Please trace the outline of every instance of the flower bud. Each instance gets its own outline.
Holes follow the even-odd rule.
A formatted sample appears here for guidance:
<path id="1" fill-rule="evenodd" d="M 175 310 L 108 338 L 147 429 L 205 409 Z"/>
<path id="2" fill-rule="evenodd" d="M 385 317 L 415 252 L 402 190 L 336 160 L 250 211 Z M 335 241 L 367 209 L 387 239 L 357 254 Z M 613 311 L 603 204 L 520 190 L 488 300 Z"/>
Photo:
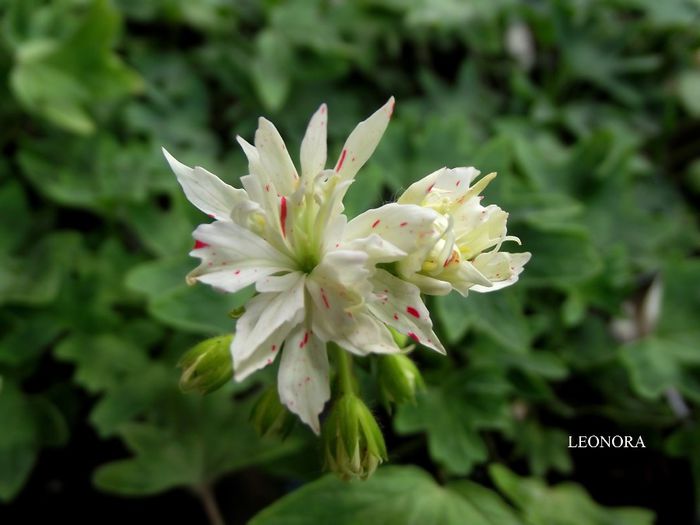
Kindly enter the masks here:
<path id="1" fill-rule="evenodd" d="M 260 437 L 277 435 L 283 438 L 287 437 L 294 425 L 295 420 L 291 413 L 284 407 L 280 401 L 277 389 L 273 384 L 265 390 L 260 396 L 253 407 L 250 416 L 250 420 Z"/>
<path id="2" fill-rule="evenodd" d="M 388 459 L 383 435 L 374 417 L 362 399 L 353 394 L 345 394 L 337 400 L 323 425 L 321 438 L 324 452 L 326 468 L 334 472 L 342 479 L 347 480 L 356 478 L 366 479 L 372 475 L 379 464 Z"/>
<path id="3" fill-rule="evenodd" d="M 424 387 L 424 382 L 419 370 L 410 358 L 403 354 L 380 355 L 378 369 L 379 395 L 387 411 L 390 411 L 390 403 L 399 404 L 408 402 L 415 403 L 416 392 Z"/>
<path id="4" fill-rule="evenodd" d="M 189 392 L 196 391 L 202 394 L 210 393 L 218 389 L 231 380 L 233 373 L 232 359 L 230 351 L 230 347 L 233 335 L 224 335 L 202 341 L 184 354 L 176 365 L 182 369 L 182 373 L 179 384 L 180 388 L 183 392 Z"/>
<path id="5" fill-rule="evenodd" d="M 391 333 L 394 341 L 399 348 L 406 348 L 409 343 L 408 336 L 399 332 L 392 327 L 387 326 Z"/>

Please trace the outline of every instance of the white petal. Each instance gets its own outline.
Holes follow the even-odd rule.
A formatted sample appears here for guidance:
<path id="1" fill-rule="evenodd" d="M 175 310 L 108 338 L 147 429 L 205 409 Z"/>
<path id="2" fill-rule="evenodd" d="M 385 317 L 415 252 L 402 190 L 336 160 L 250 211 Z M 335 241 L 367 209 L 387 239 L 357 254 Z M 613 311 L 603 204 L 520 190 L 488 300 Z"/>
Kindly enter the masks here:
<path id="1" fill-rule="evenodd" d="M 261 117 L 255 136 L 255 145 L 263 169 L 279 193 L 285 196 L 289 196 L 296 190 L 298 175 L 281 136 L 273 124 L 268 120 Z"/>
<path id="2" fill-rule="evenodd" d="M 329 375 L 329 365 L 325 344 L 321 341 L 303 325 L 299 325 L 286 340 L 278 374 L 278 387 L 281 401 L 317 434 L 320 433 L 320 425 L 319 416 L 325 404 L 330 398 Z"/>
<path id="3" fill-rule="evenodd" d="M 371 272 L 367 267 L 368 256 L 365 252 L 339 249 L 326 254 L 321 263 L 316 266 L 310 275 L 308 284 L 313 283 L 321 287 L 325 285 L 331 287 L 340 295 L 347 298 L 344 303 L 355 304 L 360 304 L 372 289 L 367 279 Z"/>
<path id="4" fill-rule="evenodd" d="M 218 290 L 229 293 L 235 293 L 241 290 L 267 276 L 283 270 L 284 269 L 274 267 L 262 268 L 255 265 L 250 266 L 245 263 L 240 263 L 237 265 L 231 265 L 223 261 L 220 266 L 212 262 L 212 266 L 206 265 L 201 265 L 187 275 L 187 283 L 192 284 L 199 282 L 209 285 Z"/>
<path id="5" fill-rule="evenodd" d="M 203 260 L 199 266 L 188 275 L 188 281 L 200 281 L 230 292 L 235 292 L 257 280 L 273 273 L 290 270 L 294 263 L 290 258 L 274 248 L 263 239 L 235 223 L 217 221 L 211 224 L 200 225 L 193 234 L 194 238 L 206 246 L 193 250 L 190 254 Z"/>
<path id="6" fill-rule="evenodd" d="M 291 259 L 274 248 L 262 238 L 250 231 L 234 223 L 217 221 L 213 223 L 198 226 L 193 234 L 194 238 L 206 244 L 223 250 L 233 260 L 255 260 L 264 265 L 275 265 L 284 264 L 292 267 L 293 263 Z"/>
<path id="7" fill-rule="evenodd" d="M 479 194 L 497 174 L 491 173 L 485 176 L 472 187 L 471 183 L 480 175 L 480 171 L 472 167 L 460 167 L 456 168 L 442 168 L 428 175 L 410 186 L 398 200 L 399 203 L 428 204 L 438 203 L 446 198 L 453 204 L 458 205 Z"/>
<path id="8" fill-rule="evenodd" d="M 437 351 L 444 354 L 445 350 L 432 329 L 432 322 L 427 309 L 420 298 L 420 290 L 415 286 L 394 276 L 383 270 L 378 270 L 372 279 L 374 286 L 375 299 L 368 304 L 369 309 L 380 320 L 402 333 L 407 335 L 416 341 Z"/>
<path id="9" fill-rule="evenodd" d="M 432 225 L 439 216 L 434 210 L 414 205 L 403 205 L 395 203 L 390 203 L 375 209 L 371 209 L 352 219 L 348 224 L 343 235 L 345 241 L 364 238 L 374 234 L 378 235 L 406 254 L 410 254 L 421 246 L 434 244 L 437 234 Z"/>
<path id="10" fill-rule="evenodd" d="M 334 341 L 347 350 L 362 355 L 369 353 L 390 353 L 398 350 L 388 329 L 370 317 L 365 300 L 370 297 L 371 287 L 369 280 L 368 255 L 361 251 L 338 250 L 327 254 L 322 263 L 316 267 L 307 280 L 307 292 L 313 303 L 312 319 L 314 332 L 322 341 Z"/>
<path id="11" fill-rule="evenodd" d="M 387 127 L 394 108 L 395 98 L 391 97 L 388 102 L 367 119 L 359 123 L 345 142 L 335 169 L 341 176 L 343 180 L 352 180 L 356 174 L 372 155 Z"/>
<path id="12" fill-rule="evenodd" d="M 406 253 L 383 239 L 379 235 L 373 234 L 368 237 L 342 242 L 343 249 L 346 249 L 366 252 L 369 257 L 368 261 L 371 266 L 382 263 L 386 263 L 396 261 L 405 256 Z"/>
<path id="13" fill-rule="evenodd" d="M 292 327 L 288 329 L 271 332 L 266 340 L 255 349 L 251 354 L 241 358 L 234 358 L 234 376 L 236 381 L 240 382 L 244 380 L 253 373 L 273 363 L 280 352 L 284 340 L 288 334 Z M 232 342 L 232 347 L 235 340 L 235 336 Z M 233 356 L 233 347 L 231 349 Z"/>
<path id="14" fill-rule="evenodd" d="M 300 157 L 302 176 L 310 182 L 316 175 L 324 169 L 327 156 L 327 105 L 323 103 L 313 116 L 310 121 L 301 145 Z"/>
<path id="15" fill-rule="evenodd" d="M 263 163 L 259 150 L 238 135 L 237 139 L 248 159 L 250 174 L 240 178 L 241 182 L 251 199 L 259 204 L 267 217 L 268 222 L 266 226 L 269 232 L 276 232 L 283 237 L 280 220 L 281 198 L 286 195 L 278 185 L 285 178 L 273 177 Z"/>
<path id="16" fill-rule="evenodd" d="M 466 296 L 469 289 L 473 289 L 476 284 L 484 288 L 491 288 L 493 284 L 491 280 L 477 269 L 471 261 L 461 261 L 460 263 L 451 265 L 438 275 L 439 278 L 451 283 L 454 287 L 461 295 Z"/>
<path id="17" fill-rule="evenodd" d="M 492 281 L 492 286 L 488 287 L 478 285 L 471 287 L 474 292 L 484 293 L 499 290 L 515 283 L 518 279 L 523 270 L 524 265 L 530 260 L 531 256 L 529 252 L 511 254 L 506 252 L 489 252 L 478 256 L 474 261 L 474 266 Z"/>
<path id="18" fill-rule="evenodd" d="M 409 186 L 399 198 L 397 202 L 401 204 L 414 204 L 418 205 L 422 203 L 426 196 L 432 189 L 435 185 L 438 178 L 447 170 L 446 166 L 431 173 Z"/>
<path id="19" fill-rule="evenodd" d="M 391 333 L 385 325 L 369 313 L 369 308 L 363 310 L 354 314 L 342 333 L 337 333 L 333 339 L 340 347 L 357 355 L 364 356 L 372 353 L 383 354 L 399 353 L 401 350 L 397 345 Z"/>
<path id="20" fill-rule="evenodd" d="M 438 296 L 448 295 L 453 289 L 453 285 L 449 282 L 441 280 L 425 275 L 418 273 L 413 273 L 403 277 L 408 281 L 418 286 L 422 294 Z"/>
<path id="21" fill-rule="evenodd" d="M 220 220 L 230 220 L 230 212 L 236 204 L 248 199 L 247 193 L 241 189 L 237 189 L 225 183 L 215 175 L 200 167 L 191 168 L 177 161 L 164 147 L 162 151 L 189 201 L 199 209 L 210 216 Z"/>
<path id="22" fill-rule="evenodd" d="M 256 284 L 256 290 L 261 293 L 276 292 L 281 292 L 289 290 L 296 285 L 299 278 L 303 276 L 302 272 L 296 271 L 279 276 L 270 276 L 260 280 Z"/>
<path id="23" fill-rule="evenodd" d="M 231 348 L 234 361 L 234 365 L 252 355 L 258 348 L 262 346 L 268 349 L 267 341 L 273 336 L 284 338 L 295 326 L 302 322 L 304 314 L 304 279 L 303 275 L 297 275 L 290 288 L 282 292 L 268 293 L 263 293 L 250 300 L 246 305 L 246 311 L 236 323 L 236 334 Z"/>

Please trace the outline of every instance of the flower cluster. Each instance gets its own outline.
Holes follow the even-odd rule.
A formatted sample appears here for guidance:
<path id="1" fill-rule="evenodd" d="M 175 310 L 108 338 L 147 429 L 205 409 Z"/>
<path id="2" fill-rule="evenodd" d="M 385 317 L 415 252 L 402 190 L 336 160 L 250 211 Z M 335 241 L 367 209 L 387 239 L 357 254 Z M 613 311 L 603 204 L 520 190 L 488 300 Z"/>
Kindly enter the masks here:
<path id="1" fill-rule="evenodd" d="M 194 230 L 195 246 L 191 254 L 202 262 L 187 278 L 189 283 L 201 282 L 231 294 L 254 284 L 257 293 L 246 305 L 230 345 L 235 380 L 242 380 L 280 357 L 278 376 L 279 401 L 317 433 L 321 430 L 319 416 L 331 395 L 327 346 L 331 343 L 352 355 L 395 354 L 401 351 L 392 334 L 394 330 L 437 352 L 444 353 L 420 294 L 443 295 L 454 289 L 465 296 L 469 290 L 486 293 L 514 283 L 531 254 L 501 252 L 503 242 L 517 239 L 506 234 L 507 214 L 496 205 L 482 206 L 480 193 L 496 174 L 478 178 L 480 172 L 473 168 L 440 169 L 410 186 L 397 201 L 367 211 L 349 221 L 343 213 L 343 198 L 358 172 L 374 152 L 393 114 L 394 98 L 356 127 L 347 139 L 333 168 L 327 169 L 327 108 L 324 103 L 311 118 L 301 145 L 299 172 L 296 168 L 276 127 L 261 117 L 252 145 L 239 136 L 238 140 L 249 162 L 249 174 L 240 178 L 242 189 L 234 188 L 201 167 L 190 168 L 163 151 L 189 201 L 214 220 Z"/>

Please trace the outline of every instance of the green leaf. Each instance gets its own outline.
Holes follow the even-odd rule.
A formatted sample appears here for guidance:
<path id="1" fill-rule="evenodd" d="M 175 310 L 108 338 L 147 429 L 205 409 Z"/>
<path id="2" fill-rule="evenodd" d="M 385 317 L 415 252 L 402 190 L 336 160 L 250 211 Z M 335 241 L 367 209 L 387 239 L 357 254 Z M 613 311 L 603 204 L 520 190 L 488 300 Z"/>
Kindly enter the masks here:
<path id="1" fill-rule="evenodd" d="M 428 447 L 432 458 L 450 472 L 456 474 L 468 474 L 474 466 L 487 459 L 487 448 L 479 432 L 483 429 L 503 428 L 509 418 L 507 400 L 507 394 L 510 388 L 502 375 L 503 371 L 495 368 L 474 367 L 449 374 L 442 373 L 440 381 L 425 380 L 429 388 L 417 395 L 417 404 L 413 405 L 400 405 L 393 423 L 398 433 L 405 434 L 423 431 L 427 433 Z"/>
<path id="2" fill-rule="evenodd" d="M 51 302 L 57 295 L 68 268 L 80 247 L 81 241 L 79 235 L 73 232 L 57 232 L 50 234 L 36 243 L 28 253 L 0 259 L 0 303 L 19 303 L 29 305 L 39 305 Z"/>
<path id="3" fill-rule="evenodd" d="M 436 313 L 435 317 L 440 323 L 441 330 L 445 335 L 445 339 L 450 343 L 455 343 L 460 341 L 466 334 L 472 324 L 473 320 L 470 316 L 465 315 L 466 301 L 470 300 L 475 294 L 465 298 L 456 293 L 452 293 L 442 297 L 436 297 L 433 301 Z"/>
<path id="4" fill-rule="evenodd" d="M 113 435 L 121 425 L 147 412 L 167 390 L 175 388 L 176 375 L 174 370 L 152 362 L 149 358 L 146 347 L 152 342 L 143 336 L 135 322 L 123 326 L 124 335 L 108 334 L 89 335 L 75 334 L 65 339 L 55 348 L 54 353 L 58 359 L 70 362 L 75 365 L 74 382 L 94 394 L 103 394 L 94 407 L 90 415 L 90 421 L 102 436 Z"/>
<path id="5" fill-rule="evenodd" d="M 522 311 L 522 303 L 519 290 L 512 288 L 493 293 L 487 293 L 483 294 L 472 292 L 465 298 L 455 293 L 435 299 L 437 318 L 441 321 L 441 326 L 450 342 L 458 342 L 470 328 L 491 338 L 506 348 L 519 352 L 523 352 L 529 347 L 530 337 L 528 326 Z"/>
<path id="6" fill-rule="evenodd" d="M 620 358 L 628 371 L 634 390 L 646 399 L 657 399 L 669 388 L 676 388 L 689 397 L 695 400 L 700 400 L 700 356 L 697 351 L 697 342 L 700 336 L 696 313 L 700 307 L 700 292 L 697 288 L 689 285 L 700 279 L 700 262 L 693 259 L 681 261 L 669 261 L 661 274 L 663 297 L 659 313 L 658 326 L 652 335 L 641 340 L 624 345 L 620 351 Z"/>
<path id="7" fill-rule="evenodd" d="M 520 228 L 517 233 L 524 245 L 533 255 L 524 272 L 522 278 L 523 283 L 539 286 L 563 286 L 582 282 L 594 276 L 601 271 L 602 266 L 599 254 L 593 246 L 587 234 L 580 231 L 555 230 L 551 231 Z"/>
<path id="8" fill-rule="evenodd" d="M 463 482 L 441 487 L 425 472 L 415 467 L 386 467 L 381 469 L 368 481 L 347 483 L 332 476 L 327 476 L 308 484 L 271 505 L 252 519 L 249 525 L 289 525 L 305 523 L 332 523 L 336 525 L 355 525 L 361 523 L 381 523 L 385 525 L 404 525 L 408 523 L 429 523 L 433 525 L 515 525 L 519 523 L 513 512 L 497 495 L 485 488 L 469 482 Z"/>
<path id="9" fill-rule="evenodd" d="M 626 345 L 622 348 L 621 355 L 622 362 L 626 366 L 635 390 L 642 396 L 648 399 L 658 399 L 668 388 L 677 387 L 682 392 L 695 400 L 700 402 L 700 383 L 697 376 L 700 371 L 700 359 L 695 346 L 688 346 L 673 341 L 652 337 Z"/>
<path id="10" fill-rule="evenodd" d="M 56 125 L 79 134 L 91 133 L 96 129 L 91 110 L 97 103 L 117 98 L 140 89 L 140 79 L 111 51 L 119 31 L 120 20 L 118 11 L 106 0 L 94 0 L 80 24 L 72 34 L 61 40 L 35 40 L 21 44 L 16 54 L 16 64 L 11 73 L 10 82 L 15 95 L 27 110 L 43 117 Z"/>
<path id="11" fill-rule="evenodd" d="M 5 447 L 0 447 L 0 501 L 8 502 L 12 500 L 19 492 L 28 478 L 35 463 L 37 455 L 37 452 L 31 444 L 19 443 Z"/>
<path id="12" fill-rule="evenodd" d="M 550 470 L 556 470 L 563 473 L 570 473 L 572 469 L 572 464 L 567 447 L 567 433 L 557 429 L 544 427 L 534 421 L 527 421 L 514 425 L 511 438 L 516 442 L 516 451 L 528 462 L 531 473 L 538 477 L 542 477 Z"/>
<path id="13" fill-rule="evenodd" d="M 0 338 L 0 365 L 15 368 L 38 359 L 42 353 L 61 332 L 65 324 L 50 313 L 40 311 L 32 314 L 25 313 L 9 316 L 3 320 L 4 332 Z"/>
<path id="14" fill-rule="evenodd" d="M 30 224 L 30 212 L 24 191 L 18 182 L 10 180 L 4 183 L 0 188 L 0 246 L 1 254 L 7 254 L 12 253 L 14 249 L 18 247 L 20 243 L 28 232 Z"/>
<path id="15" fill-rule="evenodd" d="M 39 451 L 44 446 L 62 446 L 67 439 L 67 427 L 62 415 L 51 402 L 40 396 L 27 396 L 14 384 L 3 382 L 0 394 L 0 419 L 3 425 L 3 430 L 0 434 L 0 501 L 9 501 L 19 492 L 29 476 L 34 465 Z"/>
<path id="16" fill-rule="evenodd" d="M 700 116 L 700 71 L 686 71 L 678 78 L 678 90 L 680 98 L 686 109 L 693 116 Z"/>
<path id="17" fill-rule="evenodd" d="M 550 488 L 540 480 L 519 477 L 501 465 L 492 465 L 489 470 L 492 480 L 501 491 L 521 510 L 527 525 L 652 525 L 654 521 L 654 514 L 647 510 L 636 508 L 608 508 L 598 505 L 579 485 L 572 483 L 563 483 Z"/>
<path id="18" fill-rule="evenodd" d="M 256 434 L 248 419 L 251 407 L 251 402 L 233 401 L 227 393 L 220 391 L 208 396 L 184 396 L 173 388 L 168 396 L 163 401 L 168 408 L 158 414 L 157 422 L 123 424 L 119 433 L 134 454 L 133 458 L 116 461 L 102 466 L 95 472 L 94 481 L 99 489 L 123 495 L 139 496 L 154 494 L 176 487 L 197 487 L 211 483 L 223 474 L 252 465 L 261 464 L 286 455 L 296 450 L 300 444 L 298 440 L 290 438 L 283 442 L 261 439 Z"/>
<path id="19" fill-rule="evenodd" d="M 75 382 L 94 394 L 119 385 L 132 374 L 137 373 L 148 365 L 148 359 L 146 351 L 122 336 L 110 334 L 106 334 L 91 337 L 75 335 L 62 341 L 56 348 L 54 352 L 58 358 L 77 364 Z"/>
<path id="20" fill-rule="evenodd" d="M 176 185 L 156 148 L 147 147 L 137 142 L 125 144 L 118 142 L 117 137 L 107 134 L 97 134 L 91 137 L 79 139 L 70 136 L 59 139 L 55 138 L 29 141 L 22 145 L 18 159 L 24 173 L 38 191 L 58 204 L 90 210 L 101 214 L 108 219 L 123 216 L 126 221 L 133 222 L 139 217 L 132 217 L 132 209 L 123 209 L 124 205 L 150 206 L 155 209 L 157 204 L 148 199 L 149 194 L 163 193 L 165 189 L 176 191 Z"/>
<path id="21" fill-rule="evenodd" d="M 269 31 L 263 31 L 256 37 L 256 49 L 257 53 L 252 64 L 252 77 L 257 91 L 265 107 L 271 111 L 276 111 L 281 107 L 288 95 L 290 88 L 290 80 L 289 69 L 291 60 L 290 43 L 277 32 Z"/>
<path id="22" fill-rule="evenodd" d="M 243 305 L 252 296 L 253 290 L 249 288 L 235 294 L 226 294 L 217 292 L 209 287 L 201 285 L 189 286 L 185 284 L 185 276 L 195 265 L 193 259 L 177 258 L 145 263 L 134 268 L 127 277 L 127 284 L 132 290 L 145 293 L 148 298 L 149 312 L 156 318 L 169 325 L 183 330 L 210 335 L 216 335 L 232 331 L 234 324 L 228 313 Z"/>

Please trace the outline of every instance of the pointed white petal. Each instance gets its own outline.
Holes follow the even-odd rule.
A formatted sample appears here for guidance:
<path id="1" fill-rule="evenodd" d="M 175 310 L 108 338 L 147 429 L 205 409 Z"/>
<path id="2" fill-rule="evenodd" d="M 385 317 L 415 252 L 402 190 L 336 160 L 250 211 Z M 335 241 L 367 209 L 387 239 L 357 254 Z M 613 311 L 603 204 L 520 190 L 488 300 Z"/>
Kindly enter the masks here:
<path id="1" fill-rule="evenodd" d="M 302 272 L 296 271 L 278 276 L 270 276 L 260 280 L 256 284 L 256 290 L 261 293 L 276 292 L 283 292 L 291 289 L 296 285 L 298 280 L 303 277 Z"/>
<path id="2" fill-rule="evenodd" d="M 278 387 L 281 401 L 292 412 L 298 415 L 303 422 L 310 426 L 316 434 L 320 434 L 320 425 L 319 416 L 325 404 L 330 398 L 329 375 L 329 365 L 325 344 L 312 333 L 309 328 L 300 324 L 286 339 L 278 374 Z"/>
<path id="3" fill-rule="evenodd" d="M 285 197 L 291 195 L 297 187 L 298 175 L 281 136 L 273 124 L 268 120 L 261 117 L 255 136 L 255 147 L 258 153 L 262 167 L 278 192 Z"/>
<path id="4" fill-rule="evenodd" d="M 480 175 L 480 171 L 472 167 L 459 167 L 457 168 L 442 168 L 428 175 L 410 186 L 398 200 L 399 203 L 427 204 L 447 198 L 453 203 L 460 204 L 466 200 L 480 193 L 497 174 L 491 173 L 483 178 L 473 186 L 469 185 Z"/>
<path id="5" fill-rule="evenodd" d="M 449 282 L 418 273 L 413 273 L 409 275 L 402 276 L 405 280 L 417 286 L 423 294 L 438 296 L 448 295 L 453 289 L 453 285 Z"/>
<path id="6" fill-rule="evenodd" d="M 499 290 L 515 283 L 518 279 L 523 270 L 524 265 L 531 259 L 531 253 L 527 252 L 521 253 L 495 252 L 489 252 L 478 256 L 474 261 L 474 266 L 486 276 L 493 284 L 489 287 L 477 285 L 470 288 L 472 291 L 483 293 Z"/>
<path id="7" fill-rule="evenodd" d="M 289 332 L 293 327 L 288 329 L 275 331 L 270 333 L 266 339 L 249 355 L 242 357 L 234 358 L 234 376 L 236 381 L 240 382 L 244 380 L 253 373 L 273 363 L 280 352 L 283 343 Z M 231 350 L 233 356 L 233 340 Z M 289 326 L 285 324 L 285 329 Z"/>
<path id="8" fill-rule="evenodd" d="M 367 119 L 359 123 L 345 142 L 336 166 L 335 171 L 345 180 L 352 180 L 356 174 L 367 161 L 375 150 L 387 127 L 394 108 L 395 98 L 391 97 L 388 102 Z"/>
<path id="9" fill-rule="evenodd" d="M 364 311 L 356 312 L 347 324 L 345 330 L 336 334 L 333 339 L 340 347 L 357 355 L 364 356 L 372 353 L 383 354 L 399 353 L 401 350 L 397 345 L 391 333 L 383 322 L 378 321 L 376 317 L 370 314 L 368 308 L 364 308 Z"/>
<path id="10" fill-rule="evenodd" d="M 234 188 L 220 180 L 217 176 L 200 167 L 191 168 L 179 162 L 163 147 L 162 151 L 189 201 L 199 209 L 210 216 L 220 220 L 230 220 L 230 213 L 235 205 L 248 199 L 247 193 L 243 190 Z"/>
<path id="11" fill-rule="evenodd" d="M 265 277 L 283 270 L 282 268 L 271 267 L 263 268 L 243 263 L 237 265 L 224 262 L 218 265 L 212 262 L 212 266 L 206 265 L 201 265 L 187 275 L 187 283 L 192 284 L 199 282 L 209 285 L 218 290 L 229 293 L 235 293 Z"/>
<path id="12" fill-rule="evenodd" d="M 301 145 L 300 157 L 302 176 L 310 183 L 315 176 L 325 168 L 327 153 L 327 105 L 323 103 L 313 116 L 310 121 Z"/>
<path id="13" fill-rule="evenodd" d="M 369 257 L 368 261 L 371 266 L 382 263 L 386 263 L 396 261 L 405 256 L 406 253 L 383 239 L 379 235 L 373 234 L 368 237 L 343 242 L 342 247 L 349 250 L 363 251 L 367 253 Z"/>
<path id="14" fill-rule="evenodd" d="M 368 305 L 371 312 L 379 319 L 401 333 L 406 334 L 414 340 L 439 352 L 444 354 L 445 350 L 432 329 L 432 323 L 427 309 L 420 298 L 420 290 L 415 286 L 394 276 L 383 270 L 378 270 L 372 278 L 375 298 Z"/>
<path id="15" fill-rule="evenodd" d="M 193 250 L 190 254 L 201 259 L 200 265 L 188 275 L 188 282 L 201 281 L 228 292 L 235 292 L 264 277 L 271 274 L 290 270 L 294 263 L 290 258 L 274 248 L 263 239 L 235 223 L 218 221 L 211 224 L 200 225 L 192 236 L 204 246 Z"/>
<path id="16" fill-rule="evenodd" d="M 409 186 L 399 198 L 397 202 L 401 204 L 413 204 L 420 205 L 435 185 L 438 178 L 447 170 L 446 166 L 431 173 Z"/>
<path id="17" fill-rule="evenodd" d="M 221 249 L 232 261 L 247 260 L 254 260 L 265 266 L 274 265 L 285 265 L 291 268 L 294 263 L 289 257 L 273 247 L 262 238 L 237 224 L 226 222 L 216 222 L 209 224 L 205 224 L 198 226 L 193 234 L 195 239 L 210 246 Z"/>
<path id="18" fill-rule="evenodd" d="M 231 347 L 237 377 L 242 373 L 238 368 L 237 364 L 247 359 L 261 347 L 267 352 L 269 357 L 278 350 L 280 341 L 296 326 L 302 322 L 304 314 L 304 277 L 299 275 L 289 289 L 282 292 L 261 294 L 248 301 L 245 312 L 236 323 L 236 335 Z"/>
<path id="19" fill-rule="evenodd" d="M 343 235 L 345 241 L 365 238 L 373 234 L 378 235 L 406 254 L 412 253 L 420 246 L 434 244 L 437 234 L 433 227 L 433 223 L 438 219 L 439 215 L 434 210 L 414 205 L 403 205 L 395 203 L 390 203 L 375 209 L 371 209 L 354 218 L 348 223 Z"/>
<path id="20" fill-rule="evenodd" d="M 250 174 L 245 176 L 241 177 L 241 183 L 248 193 L 251 199 L 259 204 L 264 211 L 268 218 L 271 231 L 280 231 L 279 219 L 280 199 L 284 193 L 280 187 L 278 187 L 279 181 L 270 174 L 266 166 L 263 165 L 262 157 L 258 149 L 243 139 L 239 135 L 237 139 L 248 159 Z"/>

